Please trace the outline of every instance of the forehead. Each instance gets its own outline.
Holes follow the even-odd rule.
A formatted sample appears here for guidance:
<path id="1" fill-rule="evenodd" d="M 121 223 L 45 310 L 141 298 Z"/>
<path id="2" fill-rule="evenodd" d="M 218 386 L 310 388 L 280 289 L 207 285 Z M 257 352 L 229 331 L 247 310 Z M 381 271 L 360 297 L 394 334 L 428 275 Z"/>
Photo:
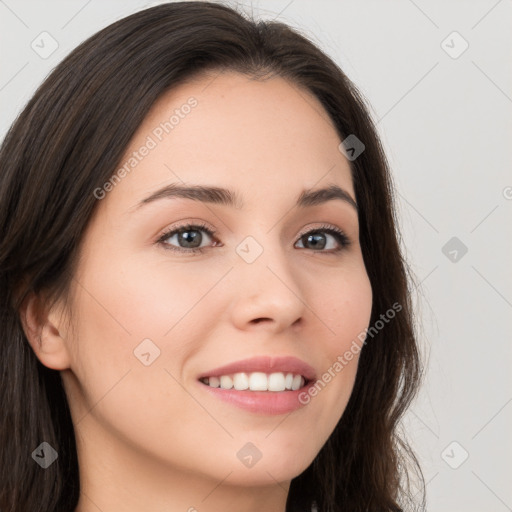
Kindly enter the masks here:
<path id="1" fill-rule="evenodd" d="M 311 93 L 278 76 L 262 80 L 256 80 L 234 72 L 213 72 L 198 77 L 167 92 L 155 103 L 134 136 L 118 168 L 125 168 L 124 178 L 109 195 L 109 200 L 123 203 L 122 207 L 129 207 L 149 193 L 169 183 L 189 183 L 227 187 L 237 190 L 244 203 L 248 205 L 253 201 L 260 205 L 271 196 L 284 198 L 291 195 L 295 199 L 302 189 L 336 182 L 353 196 L 350 164 L 338 149 L 340 139 L 332 122 L 319 101 Z"/>

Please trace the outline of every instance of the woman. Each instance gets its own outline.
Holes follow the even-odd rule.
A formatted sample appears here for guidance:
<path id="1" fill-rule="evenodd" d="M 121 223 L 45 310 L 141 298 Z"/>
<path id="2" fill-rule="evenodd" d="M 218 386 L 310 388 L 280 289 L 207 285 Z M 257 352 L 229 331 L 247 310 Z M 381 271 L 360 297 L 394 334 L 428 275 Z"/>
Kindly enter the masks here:
<path id="1" fill-rule="evenodd" d="M 1 511 L 218 511 L 398 511 L 421 507 L 407 486 L 411 470 L 422 474 L 410 449 L 397 433 L 399 421 L 416 392 L 421 369 L 413 326 L 406 267 L 397 240 L 390 175 L 378 137 L 359 93 L 339 68 L 308 40 L 282 23 L 251 21 L 226 6 L 204 2 L 179 2 L 148 9 L 116 22 L 80 45 L 46 79 L 9 131 L 0 150 L 0 192 L 2 320 L 0 445 L 2 450 L 0 505 Z"/>

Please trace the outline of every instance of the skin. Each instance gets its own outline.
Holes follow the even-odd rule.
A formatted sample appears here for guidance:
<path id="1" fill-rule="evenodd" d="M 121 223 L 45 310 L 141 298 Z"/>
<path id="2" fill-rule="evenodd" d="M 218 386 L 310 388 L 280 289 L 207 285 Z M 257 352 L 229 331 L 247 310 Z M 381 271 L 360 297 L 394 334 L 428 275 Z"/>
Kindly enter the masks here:
<path id="1" fill-rule="evenodd" d="M 290 481 L 309 466 L 334 429 L 348 403 L 357 370 L 358 353 L 309 404 L 288 415 L 255 414 L 218 400 L 198 386 L 198 374 L 234 361 L 260 355 L 293 355 L 310 363 L 320 377 L 370 323 L 372 291 L 361 253 L 356 209 L 345 201 L 335 200 L 300 209 L 293 206 L 302 190 L 336 184 L 355 198 L 348 159 L 339 151 L 340 138 L 317 98 L 278 76 L 260 82 L 234 72 L 202 76 L 172 90 L 156 102 L 125 152 L 127 157 L 140 148 L 158 125 L 192 96 L 199 102 L 99 203 L 82 240 L 79 264 L 72 283 L 72 303 L 60 303 L 47 312 L 41 298 L 31 296 L 24 311 L 24 329 L 37 356 L 47 367 L 60 370 L 75 424 L 81 483 L 78 512 L 185 511 L 284 511 Z M 180 198 L 166 198 L 135 208 L 143 198 L 173 181 L 233 188 L 244 201 L 243 209 Z M 164 246 L 181 247 L 176 235 L 159 244 L 158 237 L 169 228 L 199 221 L 216 231 L 212 238 L 201 230 L 203 254 L 173 252 Z M 326 248 L 315 248 L 300 236 L 326 223 L 344 231 L 352 243 L 344 249 L 333 235 L 324 232 Z M 147 367 L 134 356 L 134 349 L 147 337 L 160 349 L 160 355 Z M 254 238 L 264 251 L 253 263 L 247 263 L 235 250 L 248 235 Z M 263 457 L 249 469 L 235 455 L 249 441 L 259 449 Z"/>

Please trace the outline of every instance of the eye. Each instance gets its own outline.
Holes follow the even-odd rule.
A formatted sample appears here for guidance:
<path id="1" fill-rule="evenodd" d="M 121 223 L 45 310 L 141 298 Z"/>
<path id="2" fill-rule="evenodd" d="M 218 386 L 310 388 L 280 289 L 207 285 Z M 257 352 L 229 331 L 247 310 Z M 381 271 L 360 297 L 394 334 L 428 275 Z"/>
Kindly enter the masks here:
<path id="1" fill-rule="evenodd" d="M 212 246 L 212 242 L 204 246 L 200 247 L 205 238 L 202 233 L 206 233 L 206 239 L 212 239 L 216 232 L 203 224 L 190 224 L 174 227 L 167 231 L 158 239 L 157 243 L 163 245 L 165 249 L 186 253 L 202 253 L 207 248 Z M 301 243 L 304 249 L 310 248 L 316 252 L 336 253 L 349 246 L 351 242 L 347 235 L 341 230 L 332 226 L 322 226 L 301 234 L 297 243 Z M 329 243 L 329 237 L 335 241 Z M 214 245 L 221 245 L 216 240 Z M 311 247 L 304 247 L 308 245 Z"/>
<path id="2" fill-rule="evenodd" d="M 338 252 L 349 246 L 351 242 L 348 236 L 341 230 L 332 226 L 323 226 L 309 231 L 301 235 L 298 241 L 302 243 L 305 249 L 304 245 L 309 245 L 317 252 Z M 327 247 L 329 244 L 329 240 L 326 235 L 326 233 L 335 240 L 334 247 Z M 332 250 L 328 251 L 323 251 L 327 248 Z M 338 247 L 335 246 L 337 242 Z"/>
<path id="3" fill-rule="evenodd" d="M 176 227 L 175 227 L 167 231 L 161 236 L 157 242 L 162 244 L 167 249 L 189 253 L 203 252 L 205 247 L 200 247 L 205 237 L 200 233 L 202 232 L 206 233 L 208 238 L 212 238 L 215 232 L 203 224 L 199 225 L 195 224 L 188 224 Z M 174 238 L 179 245 L 177 246 L 169 241 Z"/>

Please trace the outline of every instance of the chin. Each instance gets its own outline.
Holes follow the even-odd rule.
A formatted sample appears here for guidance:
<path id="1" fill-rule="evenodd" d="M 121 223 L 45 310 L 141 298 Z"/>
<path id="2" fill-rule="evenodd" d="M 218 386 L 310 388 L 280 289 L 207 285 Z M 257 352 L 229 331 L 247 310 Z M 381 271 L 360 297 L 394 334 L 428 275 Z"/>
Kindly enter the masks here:
<path id="1" fill-rule="evenodd" d="M 227 479 L 231 484 L 250 487 L 255 486 L 263 486 L 274 485 L 278 482 L 289 482 L 303 472 L 310 464 L 302 464 L 292 463 L 283 465 L 275 460 L 270 460 L 264 463 L 262 459 L 251 468 L 241 467 L 236 467 Z M 218 478 L 224 478 L 227 473 L 223 475 L 217 475 Z"/>
<path id="2" fill-rule="evenodd" d="M 268 440 L 266 446 L 260 445 L 261 449 L 257 450 L 248 443 L 244 445 L 246 451 L 238 450 L 235 460 L 235 464 L 229 463 L 225 464 L 226 469 L 223 478 L 229 471 L 233 471 L 228 480 L 234 484 L 252 486 L 268 485 L 269 483 L 288 482 L 302 473 L 311 463 L 317 455 L 316 446 L 307 447 L 305 440 L 299 446 L 289 445 L 285 448 L 281 442 L 269 445 Z M 251 460 L 250 456 L 244 457 L 245 453 L 254 455 Z"/>

